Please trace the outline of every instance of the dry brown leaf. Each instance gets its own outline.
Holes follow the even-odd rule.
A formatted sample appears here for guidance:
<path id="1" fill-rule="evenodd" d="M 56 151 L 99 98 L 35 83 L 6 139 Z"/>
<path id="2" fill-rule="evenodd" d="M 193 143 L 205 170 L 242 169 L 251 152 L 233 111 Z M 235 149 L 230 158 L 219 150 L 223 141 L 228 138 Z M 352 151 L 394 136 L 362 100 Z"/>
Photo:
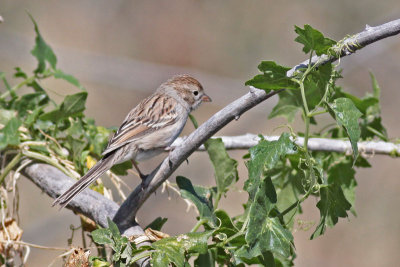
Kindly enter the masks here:
<path id="1" fill-rule="evenodd" d="M 83 248 L 75 248 L 68 258 L 64 266 L 65 267 L 89 267 L 89 260 L 90 250 L 85 251 Z"/>
<path id="2" fill-rule="evenodd" d="M 16 252 L 22 253 L 23 248 L 21 245 L 15 244 L 6 247 L 6 244 L 3 242 L 10 241 L 20 241 L 23 231 L 18 225 L 16 221 L 15 220 L 11 218 L 6 218 L 8 219 L 5 219 L 4 223 L 0 225 L 0 254 L 7 255 L 5 256 L 9 257 L 13 255 L 10 255 L 11 250 L 18 251 Z M 5 230 L 3 226 L 3 224 L 5 227 Z"/>
<path id="3" fill-rule="evenodd" d="M 95 222 L 89 218 L 79 213 L 77 213 L 80 217 L 82 226 L 84 231 L 91 232 L 97 229 L 97 226 Z"/>

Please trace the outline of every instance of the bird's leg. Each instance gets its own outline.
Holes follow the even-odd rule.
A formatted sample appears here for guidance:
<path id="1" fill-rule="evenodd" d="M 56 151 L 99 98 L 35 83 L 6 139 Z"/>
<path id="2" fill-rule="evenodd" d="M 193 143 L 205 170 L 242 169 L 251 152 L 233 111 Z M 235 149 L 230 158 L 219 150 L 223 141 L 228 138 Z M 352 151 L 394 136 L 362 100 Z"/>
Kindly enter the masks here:
<path id="1" fill-rule="evenodd" d="M 131 161 L 133 165 L 137 171 L 141 179 L 144 180 L 146 178 L 147 178 L 148 175 L 143 174 L 140 170 L 135 160 L 131 160 Z"/>

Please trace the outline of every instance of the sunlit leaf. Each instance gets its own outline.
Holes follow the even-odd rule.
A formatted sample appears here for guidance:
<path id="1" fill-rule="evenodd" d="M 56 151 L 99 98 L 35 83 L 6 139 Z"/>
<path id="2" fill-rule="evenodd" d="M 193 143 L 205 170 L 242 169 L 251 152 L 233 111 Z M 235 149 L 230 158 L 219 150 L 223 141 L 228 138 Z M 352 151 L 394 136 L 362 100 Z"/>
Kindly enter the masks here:
<path id="1" fill-rule="evenodd" d="M 303 50 L 305 53 L 309 53 L 312 49 L 319 56 L 323 54 L 327 54 L 328 49 L 337 43 L 333 40 L 325 37 L 322 33 L 317 30 L 306 24 L 303 29 L 297 26 L 295 26 L 295 31 L 298 35 L 295 40 L 295 41 L 304 45 Z"/>
<path id="2" fill-rule="evenodd" d="M 31 52 L 33 56 L 35 56 L 38 61 L 38 65 L 34 72 L 37 74 L 38 73 L 42 73 L 45 71 L 46 67 L 46 62 L 48 62 L 53 69 L 56 69 L 57 59 L 53 51 L 50 46 L 46 43 L 41 35 L 38 27 L 36 22 L 32 16 L 28 13 L 34 25 L 34 28 L 36 33 L 35 46 Z"/>
<path id="3" fill-rule="evenodd" d="M 210 200 L 211 195 L 209 195 L 210 193 L 200 187 L 194 187 L 190 180 L 179 175 L 176 179 L 178 187 L 180 188 L 181 196 L 184 198 L 188 199 L 195 205 L 199 212 L 201 218 L 205 218 L 208 219 L 210 223 L 215 223 L 215 217 L 213 213 L 213 208 L 212 203 Z"/>
<path id="4" fill-rule="evenodd" d="M 338 218 L 340 217 L 344 218 L 348 216 L 347 213 L 351 208 L 351 204 L 347 200 L 340 186 L 335 184 L 332 184 L 327 186 L 320 189 L 320 200 L 317 204 L 317 206 L 320 211 L 320 221 L 316 229 L 310 238 L 313 239 L 323 234 L 326 230 L 326 226 L 332 227 L 338 222 Z"/>
<path id="5" fill-rule="evenodd" d="M 329 105 L 330 110 L 332 111 L 337 122 L 339 126 L 343 126 L 344 127 L 349 138 L 353 149 L 353 155 L 355 161 L 358 155 L 358 148 L 357 143 L 360 137 L 360 133 L 361 133 L 358 121 L 362 114 L 356 107 L 350 99 L 346 98 L 339 98 L 335 99 L 333 103 Z"/>
<path id="6" fill-rule="evenodd" d="M 80 83 L 73 75 L 67 74 L 60 70 L 60 69 L 56 69 L 54 73 L 54 78 L 61 79 L 62 79 L 72 84 L 78 88 L 84 91 L 86 91 L 86 90 Z"/>
<path id="7" fill-rule="evenodd" d="M 298 84 L 292 81 L 286 74 L 290 68 L 279 65 L 272 61 L 262 61 L 258 67 L 263 74 L 257 75 L 252 79 L 245 83 L 246 86 L 253 86 L 256 88 L 267 90 L 278 90 L 283 88 L 288 89 L 298 89 Z"/>
<path id="8" fill-rule="evenodd" d="M 228 189 L 228 187 L 238 181 L 237 161 L 229 157 L 228 153 L 226 151 L 225 146 L 221 138 L 216 139 L 210 139 L 205 142 L 205 146 L 207 150 L 209 156 L 214 168 L 216 181 L 218 192 L 225 193 Z"/>

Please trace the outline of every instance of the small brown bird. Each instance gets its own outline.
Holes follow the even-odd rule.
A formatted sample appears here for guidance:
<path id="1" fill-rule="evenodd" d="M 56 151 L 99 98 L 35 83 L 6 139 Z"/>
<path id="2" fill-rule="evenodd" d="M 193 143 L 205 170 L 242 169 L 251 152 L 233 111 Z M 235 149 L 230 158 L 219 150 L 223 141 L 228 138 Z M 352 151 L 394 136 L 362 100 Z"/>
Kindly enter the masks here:
<path id="1" fill-rule="evenodd" d="M 140 172 L 136 162 L 148 159 L 170 149 L 169 147 L 181 132 L 188 118 L 189 113 L 194 110 L 203 102 L 211 102 L 211 98 L 205 94 L 202 85 L 194 78 L 188 75 L 177 75 L 160 85 L 156 92 L 142 101 L 134 108 L 129 113 L 122 124 L 114 135 L 109 141 L 108 146 L 102 154 L 103 158 L 94 166 L 79 180 L 53 202 L 53 206 L 59 204 L 64 207 L 78 194 L 86 188 L 114 165 L 131 159 L 133 164 L 142 179 L 146 176 Z"/>

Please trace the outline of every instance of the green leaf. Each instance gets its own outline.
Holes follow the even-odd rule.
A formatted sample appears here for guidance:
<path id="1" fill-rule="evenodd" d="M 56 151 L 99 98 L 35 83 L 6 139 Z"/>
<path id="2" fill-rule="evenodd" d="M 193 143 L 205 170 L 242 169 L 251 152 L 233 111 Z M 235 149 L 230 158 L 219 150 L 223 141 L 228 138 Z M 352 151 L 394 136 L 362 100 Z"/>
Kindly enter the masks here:
<path id="1" fill-rule="evenodd" d="M 71 117 L 78 115 L 83 112 L 85 108 L 85 104 L 87 96 L 87 92 L 82 92 L 75 94 L 66 96 L 64 100 L 61 104 L 60 107 L 54 110 L 44 114 L 39 117 L 42 120 L 49 120 L 54 122 L 58 122 L 66 118 Z"/>
<path id="2" fill-rule="evenodd" d="M 209 156 L 214 168 L 217 187 L 218 192 L 222 194 L 227 192 L 229 186 L 233 184 L 238 181 L 237 161 L 229 157 L 228 153 L 226 151 L 225 146 L 221 138 L 216 139 L 210 139 L 205 142 L 205 146 L 207 150 Z"/>
<path id="3" fill-rule="evenodd" d="M 213 206 L 211 201 L 204 195 L 205 191 L 202 191 L 200 187 L 194 187 L 189 179 L 181 176 L 177 176 L 176 179 L 177 184 L 180 189 L 181 196 L 184 198 L 189 200 L 195 205 L 199 212 L 201 218 L 205 218 L 209 220 L 209 222 L 215 224 L 215 217 L 213 213 Z"/>
<path id="4" fill-rule="evenodd" d="M 132 169 L 132 163 L 130 160 L 119 164 L 114 165 L 111 169 L 111 171 L 115 173 L 115 174 L 120 176 L 124 175 L 128 175 L 128 170 L 131 169 Z"/>
<path id="5" fill-rule="evenodd" d="M 109 218 L 107 218 L 108 226 L 114 239 L 118 239 L 121 238 L 121 235 L 119 230 L 116 224 Z"/>
<path id="6" fill-rule="evenodd" d="M 24 123 L 27 127 L 31 127 L 37 119 L 43 110 L 43 107 L 38 107 L 35 109 L 28 115 L 27 116 L 24 122 Z"/>
<path id="7" fill-rule="evenodd" d="M 304 82 L 305 91 L 308 107 L 311 110 L 315 108 L 320 102 L 324 96 L 327 85 L 329 82 L 334 71 L 331 64 L 326 64 L 324 65 L 317 68 L 319 69 L 314 69 L 306 78 Z M 298 95 L 298 100 L 302 103 L 300 91 Z"/>
<path id="8" fill-rule="evenodd" d="M 94 121 L 87 121 L 88 127 L 87 125 L 89 136 L 89 143 L 91 144 L 90 148 L 91 152 L 99 156 L 101 155 L 108 142 L 111 131 L 104 127 L 100 126 L 96 126 L 94 125 Z"/>
<path id="9" fill-rule="evenodd" d="M 356 107 L 350 99 L 346 98 L 339 98 L 334 100 L 333 104 L 329 104 L 329 108 L 334 115 L 333 117 L 335 118 L 339 126 L 343 126 L 350 140 L 352 146 L 353 152 L 354 162 L 357 158 L 358 154 L 358 148 L 357 143 L 360 137 L 360 132 L 361 134 L 360 127 L 358 121 L 362 114 Z"/>
<path id="10" fill-rule="evenodd" d="M 215 267 L 215 258 L 213 253 L 209 250 L 206 253 L 202 254 L 200 254 L 194 262 L 194 266 L 197 267 Z"/>
<path id="11" fill-rule="evenodd" d="M 45 71 L 46 67 L 46 61 L 50 64 L 53 69 L 56 69 L 57 59 L 53 51 L 50 46 L 47 45 L 40 33 L 37 24 L 31 14 L 28 13 L 34 25 L 35 33 L 36 31 L 35 45 L 32 51 L 31 52 L 32 55 L 36 57 L 38 61 L 38 65 L 34 72 L 36 73 L 34 74 L 42 73 Z"/>
<path id="12" fill-rule="evenodd" d="M 162 227 L 167 221 L 168 219 L 166 218 L 158 217 L 154 220 L 151 223 L 145 227 L 145 229 L 149 228 L 155 230 L 160 231 Z"/>
<path id="13" fill-rule="evenodd" d="M 185 258 L 185 253 L 198 253 L 203 254 L 207 252 L 208 247 L 207 243 L 210 236 L 212 235 L 213 231 L 204 231 L 206 232 L 194 233 L 190 233 L 184 234 L 174 237 L 165 238 L 160 240 L 153 243 L 152 247 L 157 250 L 152 254 L 152 261 L 153 266 L 168 266 L 169 263 L 173 263 L 177 266 L 184 266 Z"/>
<path id="14" fill-rule="evenodd" d="M 215 215 L 218 219 L 219 223 L 220 221 L 220 226 L 218 227 L 223 227 L 235 230 L 238 230 L 233 223 L 230 217 L 226 212 L 226 211 L 218 209 L 218 210 L 215 211 Z"/>
<path id="15" fill-rule="evenodd" d="M 5 76 L 5 73 L 0 71 L 0 78 L 3 82 L 8 92 L 9 92 L 12 99 L 16 98 L 17 96 L 14 90 L 13 91 Z M 0 98 L 1 101 L 4 101 L 4 99 L 2 98 Z"/>
<path id="16" fill-rule="evenodd" d="M 297 113 L 297 112 L 301 110 L 300 106 L 297 106 L 290 104 L 291 100 L 291 98 L 287 92 L 288 91 L 283 91 L 283 92 L 279 94 L 279 99 L 278 103 L 273 109 L 269 115 L 268 118 L 272 118 L 281 116 L 282 117 L 286 118 L 289 123 L 293 122 L 294 118 Z"/>
<path id="17" fill-rule="evenodd" d="M 291 256 L 291 250 L 293 239 L 293 237 L 290 232 L 281 225 L 278 218 L 272 218 L 268 216 L 275 206 L 276 202 L 276 193 L 271 180 L 268 176 L 258 189 L 253 202 L 250 207 L 249 222 L 245 238 L 250 247 L 253 249 L 257 248 L 262 253 L 269 251 L 278 253 L 285 257 Z"/>
<path id="18" fill-rule="evenodd" d="M 355 171 L 351 162 L 349 161 L 342 161 L 337 164 L 333 165 L 328 171 L 328 184 L 335 184 L 341 187 L 345 197 L 348 202 L 354 207 L 355 195 L 355 189 L 357 185 L 355 178 Z M 353 209 L 352 211 L 354 214 L 355 212 Z M 363 157 L 358 157 L 361 158 Z"/>
<path id="19" fill-rule="evenodd" d="M 263 74 L 257 75 L 252 79 L 245 83 L 246 86 L 253 86 L 260 89 L 269 90 L 278 90 L 283 88 L 288 89 L 298 89 L 298 84 L 294 82 L 287 76 L 287 72 L 290 68 L 279 65 L 272 61 L 262 61 L 258 67 Z"/>
<path id="20" fill-rule="evenodd" d="M 133 252 L 133 249 L 130 243 L 128 242 L 127 242 L 125 247 L 122 252 L 120 257 L 122 258 L 120 259 L 124 259 L 125 262 L 128 263 L 131 261 Z"/>
<path id="21" fill-rule="evenodd" d="M 338 184 L 332 184 L 327 186 L 320 189 L 320 195 L 321 199 L 317 204 L 317 206 L 320 211 L 320 221 L 316 229 L 310 238 L 313 239 L 323 234 L 326 230 L 326 226 L 333 227 L 338 221 L 339 216 L 343 218 L 347 217 L 347 211 L 349 211 L 352 205 L 347 201 L 342 189 Z"/>
<path id="22" fill-rule="evenodd" d="M 76 94 L 66 96 L 60 108 L 61 112 L 62 112 L 69 115 L 64 115 L 65 117 L 72 116 L 76 114 L 80 113 L 85 110 L 85 104 L 87 96 L 87 92 L 81 92 Z"/>
<path id="23" fill-rule="evenodd" d="M 367 139 L 371 139 L 377 137 L 384 141 L 388 141 L 388 138 L 386 128 L 383 126 L 381 116 L 381 111 L 379 99 L 380 95 L 380 89 L 375 78 L 371 72 L 371 75 L 373 90 L 373 94 L 367 93 L 366 96 L 361 99 L 357 97 L 346 92 L 343 92 L 341 88 L 335 88 L 336 90 L 334 97 L 336 98 L 345 97 L 351 99 L 356 107 L 362 114 L 360 122 L 360 129 L 361 131 L 360 138 L 364 140 Z"/>
<path id="24" fill-rule="evenodd" d="M 7 123 L 4 127 L 4 128 L 0 130 L 0 150 L 3 149 L 9 145 L 16 146 L 20 144 L 20 140 L 18 128 L 22 125 L 22 123 L 17 117 L 12 117 Z"/>
<path id="25" fill-rule="evenodd" d="M 99 228 L 101 229 L 97 229 L 91 232 L 91 236 L 92 236 L 94 242 L 101 245 L 109 244 L 113 244 L 114 242 L 112 238 L 112 234 L 110 230 L 107 228 Z"/>
<path id="26" fill-rule="evenodd" d="M 23 71 L 22 70 L 20 67 L 15 67 L 15 71 L 16 71 L 14 75 L 14 77 L 19 78 L 17 77 L 21 78 L 26 79 L 28 78 L 27 74 Z"/>
<path id="27" fill-rule="evenodd" d="M 12 110 L 0 109 L 0 124 L 6 125 L 12 118 L 16 117 L 17 114 L 15 110 Z"/>
<path id="28" fill-rule="evenodd" d="M 310 110 L 314 109 L 320 102 L 324 95 L 326 87 L 329 82 L 331 78 L 332 72 L 334 71 L 331 64 L 326 64 L 312 71 L 306 78 L 304 82 L 305 90 L 305 94 L 308 106 Z M 269 115 L 269 119 L 270 118 L 281 116 L 286 118 L 289 122 L 293 122 L 294 118 L 298 111 L 302 110 L 302 98 L 301 94 L 299 90 L 285 90 L 279 94 L 279 100 L 277 104 L 273 109 Z"/>
<path id="29" fill-rule="evenodd" d="M 85 140 L 80 138 L 73 138 L 72 136 L 68 135 L 66 139 L 67 139 L 67 144 L 66 142 L 65 147 L 69 149 L 72 153 L 71 153 L 74 160 L 77 159 L 79 159 L 84 149 L 87 145 L 87 141 L 86 143 Z"/>
<path id="30" fill-rule="evenodd" d="M 151 261 L 151 265 L 155 267 L 169 267 L 170 265 L 170 258 L 172 257 L 174 261 L 176 266 L 183 266 L 184 262 L 184 256 L 179 254 L 179 252 L 177 248 L 170 248 L 168 251 L 169 256 L 168 257 L 166 252 L 158 251 L 157 251 L 152 254 Z"/>
<path id="31" fill-rule="evenodd" d="M 260 264 L 260 258 L 259 258 L 262 254 L 258 246 L 250 248 L 249 245 L 243 245 L 238 249 L 233 252 L 237 263 L 242 263 L 248 265 Z"/>
<path id="32" fill-rule="evenodd" d="M 73 75 L 67 74 L 62 71 L 58 69 L 54 71 L 54 78 L 58 79 L 62 79 L 70 83 L 80 89 L 84 91 L 86 91 L 86 90 L 80 83 Z"/>
<path id="33" fill-rule="evenodd" d="M 245 183 L 244 189 L 249 193 L 249 198 L 253 200 L 256 191 L 260 184 L 264 170 L 265 169 L 270 169 L 274 168 L 277 163 L 288 154 L 292 154 L 296 153 L 297 149 L 296 145 L 292 142 L 288 133 L 283 133 L 277 141 L 272 141 L 262 140 L 255 146 L 250 149 L 250 154 L 251 160 L 247 162 L 247 166 L 249 173 L 249 179 Z"/>
<path id="34" fill-rule="evenodd" d="M 369 72 L 371 78 L 373 90 L 373 97 L 377 98 L 375 99 L 380 99 L 381 90 L 379 85 L 375 77 L 371 71 L 370 74 Z"/>
<path id="35" fill-rule="evenodd" d="M 39 106 L 47 104 L 49 100 L 48 95 L 42 92 L 35 92 L 37 93 L 26 94 L 22 96 L 13 103 L 13 108 L 17 110 L 19 115 L 19 116 L 23 117 L 28 113 L 30 113 L 27 111 L 32 111 L 36 109 Z"/>
<path id="36" fill-rule="evenodd" d="M 299 43 L 304 45 L 303 50 L 306 54 L 313 50 L 319 56 L 323 54 L 327 54 L 329 48 L 330 48 L 337 43 L 333 40 L 325 37 L 322 33 L 317 30 L 306 24 L 302 30 L 299 26 L 295 26 L 295 32 L 299 35 L 294 40 Z"/>
<path id="37" fill-rule="evenodd" d="M 302 173 L 297 170 L 291 170 L 292 173 L 287 175 L 287 181 L 285 181 L 283 187 L 279 189 L 275 184 L 275 188 L 277 188 L 277 207 L 279 211 L 282 211 L 289 207 L 294 203 L 299 200 L 301 192 L 298 187 L 301 183 L 301 179 Z M 301 208 L 299 205 L 299 208 L 295 208 L 284 216 L 284 220 L 288 227 L 292 227 L 294 222 L 293 217 L 296 213 L 301 213 Z M 283 173 L 284 176 L 287 173 Z"/>
<path id="38" fill-rule="evenodd" d="M 109 263 L 104 259 L 103 259 L 96 257 L 91 256 L 90 255 L 89 260 L 93 267 L 108 267 L 112 264 L 110 263 Z"/>

